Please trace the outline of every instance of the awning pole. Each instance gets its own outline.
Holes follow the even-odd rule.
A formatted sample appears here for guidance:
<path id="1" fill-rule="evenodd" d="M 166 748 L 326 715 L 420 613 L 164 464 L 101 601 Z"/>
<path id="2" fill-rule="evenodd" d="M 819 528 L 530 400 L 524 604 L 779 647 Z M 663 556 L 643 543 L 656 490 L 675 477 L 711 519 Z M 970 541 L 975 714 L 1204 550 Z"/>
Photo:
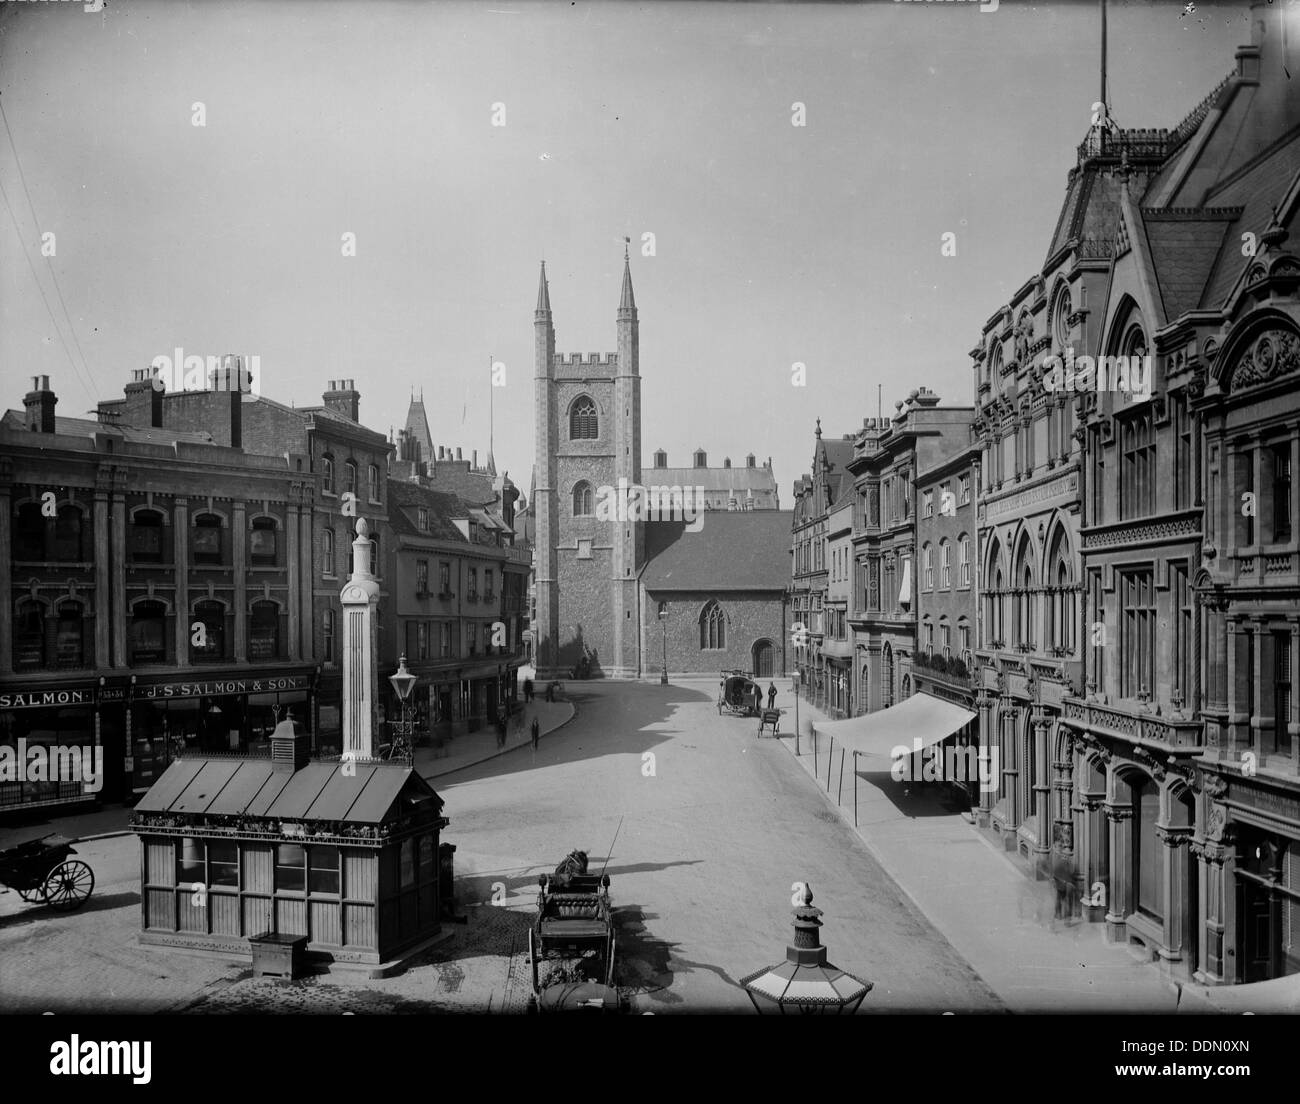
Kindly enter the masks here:
<path id="1" fill-rule="evenodd" d="M 833 759 L 833 748 L 834 740 L 832 735 L 828 751 L 828 771 L 826 783 L 826 791 L 829 795 L 829 788 Z"/>
<path id="2" fill-rule="evenodd" d="M 845 750 L 842 746 L 841 753 L 841 759 L 838 782 L 837 789 L 837 807 L 841 806 L 842 790 L 843 772 L 845 756 Z"/>
<path id="3" fill-rule="evenodd" d="M 856 748 L 854 752 L 853 775 L 854 799 L 854 826 L 858 828 L 858 774 L 856 766 L 856 762 L 858 755 Z"/>

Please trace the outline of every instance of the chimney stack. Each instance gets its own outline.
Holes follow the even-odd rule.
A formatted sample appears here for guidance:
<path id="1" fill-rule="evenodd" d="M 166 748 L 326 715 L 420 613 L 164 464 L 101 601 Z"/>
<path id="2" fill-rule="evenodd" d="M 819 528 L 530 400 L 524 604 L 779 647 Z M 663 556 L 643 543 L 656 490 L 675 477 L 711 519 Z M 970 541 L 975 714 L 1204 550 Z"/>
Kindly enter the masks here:
<path id="1" fill-rule="evenodd" d="M 328 390 L 323 395 L 323 405 L 354 422 L 359 422 L 359 394 L 356 390 L 352 379 L 328 381 Z"/>
<path id="2" fill-rule="evenodd" d="M 24 406 L 26 410 L 26 427 L 30 431 L 52 434 L 56 432 L 55 421 L 55 408 L 57 401 L 55 394 L 50 390 L 48 375 L 32 377 L 33 383 L 32 390 L 24 398 Z"/>
<path id="3" fill-rule="evenodd" d="M 457 447 L 455 451 L 455 457 L 456 461 L 462 461 L 462 451 L 460 447 Z"/>
<path id="4" fill-rule="evenodd" d="M 137 418 L 143 419 L 145 406 L 148 410 L 148 425 L 153 428 L 161 428 L 163 424 L 163 399 L 165 392 L 164 387 L 155 387 L 156 370 L 151 367 L 132 370 L 132 380 L 124 388 L 128 424 L 135 424 Z"/>

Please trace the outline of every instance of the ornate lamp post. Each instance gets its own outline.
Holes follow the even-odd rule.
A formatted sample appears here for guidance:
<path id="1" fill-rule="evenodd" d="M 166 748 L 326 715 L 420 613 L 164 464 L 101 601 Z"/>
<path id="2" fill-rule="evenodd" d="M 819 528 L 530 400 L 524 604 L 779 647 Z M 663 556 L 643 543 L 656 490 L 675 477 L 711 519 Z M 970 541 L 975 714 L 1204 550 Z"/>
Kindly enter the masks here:
<path id="1" fill-rule="evenodd" d="M 666 624 L 668 617 L 667 602 L 661 601 L 658 606 L 658 617 L 661 623 L 663 647 L 663 663 L 661 673 L 660 685 L 668 685 L 668 679 L 666 661 Z"/>
<path id="2" fill-rule="evenodd" d="M 409 719 L 408 705 L 410 696 L 418 678 L 406 668 L 406 658 L 403 654 L 399 660 L 399 669 L 389 680 L 400 702 L 403 719 L 399 722 L 390 722 L 399 730 L 396 734 L 405 737 L 406 743 L 405 757 L 413 760 L 412 723 Z"/>
<path id="3" fill-rule="evenodd" d="M 793 909 L 795 933 L 794 942 L 788 946 L 786 960 L 740 980 L 759 1014 L 774 1009 L 784 1014 L 788 1011 L 810 1014 L 855 1012 L 874 984 L 840 970 L 828 962 L 826 948 L 820 945 L 818 932 L 822 910 L 812 907 L 813 896 L 809 885 L 804 883 L 800 895 L 802 903 Z"/>

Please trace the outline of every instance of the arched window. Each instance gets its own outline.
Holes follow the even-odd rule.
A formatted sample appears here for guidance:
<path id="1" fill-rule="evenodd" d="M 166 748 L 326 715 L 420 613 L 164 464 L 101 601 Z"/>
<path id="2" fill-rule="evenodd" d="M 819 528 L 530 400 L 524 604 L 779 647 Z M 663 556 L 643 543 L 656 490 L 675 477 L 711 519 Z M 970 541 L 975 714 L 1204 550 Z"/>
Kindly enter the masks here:
<path id="1" fill-rule="evenodd" d="M 370 543 L 369 562 L 369 568 L 370 574 L 378 577 L 382 574 L 381 569 L 381 563 L 379 547 L 379 537 L 377 533 L 371 533 L 369 536 Z"/>
<path id="2" fill-rule="evenodd" d="M 598 435 L 598 422 L 597 409 L 593 400 L 585 395 L 575 400 L 570 409 L 570 439 L 596 439 Z"/>
<path id="3" fill-rule="evenodd" d="M 44 665 L 44 607 L 34 600 L 28 599 L 19 603 L 13 630 L 14 636 L 14 671 L 40 670 Z"/>
<path id="4" fill-rule="evenodd" d="M 372 503 L 377 503 L 381 501 L 380 496 L 380 474 L 378 465 L 372 463 L 368 465 L 368 500 Z"/>
<path id="5" fill-rule="evenodd" d="M 323 531 L 322 560 L 322 574 L 326 576 L 334 576 L 336 569 L 336 540 L 334 527 L 326 526 Z"/>
<path id="6" fill-rule="evenodd" d="M 39 503 L 29 502 L 19 506 L 13 532 L 12 545 L 12 556 L 14 561 L 35 562 L 45 561 L 45 523 Z"/>
<path id="7" fill-rule="evenodd" d="M 968 535 L 963 534 L 958 537 L 959 561 L 959 586 L 964 588 L 970 586 L 971 582 L 970 559 L 970 541 Z"/>
<path id="8" fill-rule="evenodd" d="M 248 659 L 253 661 L 280 658 L 279 610 L 275 603 L 263 600 L 253 603 L 249 619 L 248 636 Z"/>
<path id="9" fill-rule="evenodd" d="M 724 614 L 716 601 L 710 601 L 705 607 L 700 616 L 700 649 L 705 650 L 720 650 L 726 648 L 726 628 Z"/>
<path id="10" fill-rule="evenodd" d="M 162 514 L 152 510 L 139 510 L 131 518 L 131 526 L 129 556 L 135 563 L 161 563 L 165 561 L 164 527 Z"/>
<path id="11" fill-rule="evenodd" d="M 947 590 L 951 589 L 951 543 L 945 539 L 940 541 L 940 585 L 942 589 Z"/>
<path id="12" fill-rule="evenodd" d="M 194 519 L 192 542 L 194 564 L 202 564 L 219 565 L 223 563 L 223 543 L 221 518 L 212 514 L 197 514 Z"/>
<path id="13" fill-rule="evenodd" d="M 226 658 L 225 639 L 225 611 L 219 602 L 206 600 L 196 603 L 190 627 L 191 653 L 191 662 L 222 660 Z M 198 629 L 198 625 L 202 625 L 202 633 Z M 195 643 L 196 637 L 203 642 Z"/>
<path id="14" fill-rule="evenodd" d="M 86 666 L 84 607 L 80 602 L 65 601 L 59 605 L 57 613 L 55 643 L 55 666 L 60 669 L 77 669 Z"/>
<path id="15" fill-rule="evenodd" d="M 54 528 L 54 545 L 52 559 L 59 562 L 83 562 L 82 535 L 82 510 L 76 506 L 66 505 L 59 508 Z"/>
<path id="16" fill-rule="evenodd" d="M 1073 651 L 1074 637 L 1073 608 L 1074 602 L 1072 569 L 1064 531 L 1058 531 L 1049 560 L 1048 576 L 1052 589 L 1050 597 L 1050 643 L 1053 648 L 1069 652 Z"/>
<path id="17" fill-rule="evenodd" d="M 335 494 L 335 471 L 333 458 L 327 455 L 322 458 L 323 492 L 331 495 Z"/>
<path id="18" fill-rule="evenodd" d="M 573 487 L 573 513 L 574 517 L 583 516 L 591 516 L 593 512 L 593 494 L 591 485 L 585 481 L 580 481 Z"/>
<path id="19" fill-rule="evenodd" d="M 1000 542 L 995 538 L 991 543 L 988 556 L 990 586 L 984 595 L 985 607 L 984 630 L 987 642 L 991 646 L 1000 646 L 1006 643 L 1004 632 L 1005 575 L 1003 569 Z"/>
<path id="20" fill-rule="evenodd" d="M 905 700 L 910 697 L 912 692 L 911 687 L 911 679 L 910 674 L 904 674 L 901 686 L 900 701 Z"/>
<path id="21" fill-rule="evenodd" d="M 252 521 L 249 548 L 251 565 L 260 566 L 274 566 L 277 561 L 277 531 L 275 519 L 259 516 Z"/>
<path id="22" fill-rule="evenodd" d="M 891 645 L 886 640 L 882 650 L 881 701 L 881 708 L 888 708 L 894 704 L 894 659 Z"/>
<path id="23" fill-rule="evenodd" d="M 923 585 L 926 590 L 933 590 L 934 586 L 934 576 L 932 560 L 932 552 L 930 544 L 926 542 L 922 549 L 922 561 Z"/>
<path id="24" fill-rule="evenodd" d="M 166 663 L 166 612 L 163 604 L 155 601 L 142 601 L 133 606 L 129 635 L 132 664 Z"/>
<path id="25" fill-rule="evenodd" d="M 344 493 L 350 493 L 355 497 L 357 490 L 357 465 L 354 461 L 350 460 L 345 462 L 344 469 L 344 484 L 342 489 Z"/>

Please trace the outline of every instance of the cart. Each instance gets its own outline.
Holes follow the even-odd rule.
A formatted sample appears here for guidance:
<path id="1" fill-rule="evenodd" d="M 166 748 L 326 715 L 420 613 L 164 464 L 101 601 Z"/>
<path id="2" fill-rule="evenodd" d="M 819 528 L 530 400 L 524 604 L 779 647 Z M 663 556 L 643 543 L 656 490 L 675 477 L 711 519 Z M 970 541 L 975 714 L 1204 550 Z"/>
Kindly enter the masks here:
<path id="1" fill-rule="evenodd" d="M 721 673 L 721 685 L 717 705 L 719 715 L 726 713 L 739 716 L 753 717 L 760 716 L 762 696 L 762 690 L 747 672 L 737 670 Z"/>
<path id="2" fill-rule="evenodd" d="M 781 711 L 778 709 L 764 709 L 760 715 L 760 719 L 757 736 L 762 737 L 765 728 L 770 727 L 772 731 L 772 736 L 775 737 L 779 735 Z"/>
<path id="3" fill-rule="evenodd" d="M 0 851 L 0 884 L 17 891 L 25 902 L 44 903 L 59 911 L 69 911 L 79 908 L 89 899 L 94 887 L 94 873 L 82 860 L 69 860 L 68 856 L 76 853 L 70 839 L 53 834 Z"/>
<path id="4" fill-rule="evenodd" d="M 576 850 L 570 853 L 552 875 L 539 875 L 538 915 L 528 934 L 533 991 L 543 1011 L 577 1008 L 618 1011 L 618 999 L 615 987 L 616 937 L 610 908 L 608 875 L 587 874 L 587 854 Z"/>

